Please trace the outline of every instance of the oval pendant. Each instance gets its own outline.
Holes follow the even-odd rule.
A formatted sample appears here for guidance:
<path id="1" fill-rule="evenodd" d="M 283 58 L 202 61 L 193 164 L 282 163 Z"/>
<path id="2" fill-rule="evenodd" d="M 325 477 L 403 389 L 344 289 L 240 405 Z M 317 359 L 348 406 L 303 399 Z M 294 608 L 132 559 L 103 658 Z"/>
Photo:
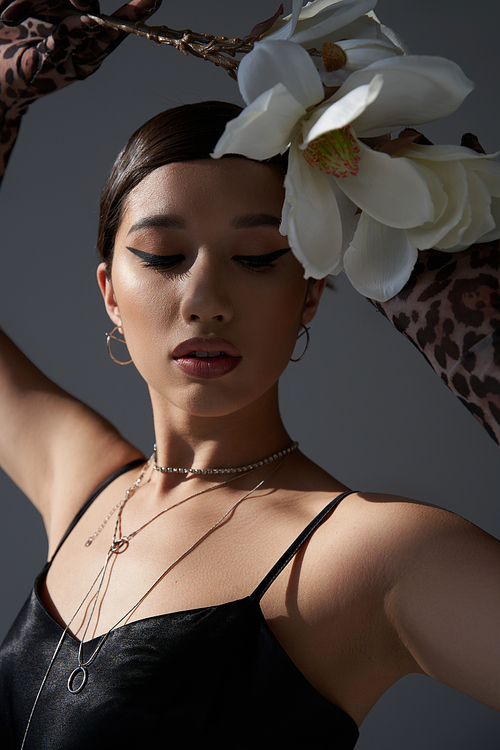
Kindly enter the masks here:
<path id="1" fill-rule="evenodd" d="M 67 685 L 69 693 L 75 694 L 79 693 L 84 687 L 87 681 L 88 675 L 87 669 L 83 666 L 78 666 L 70 675 L 68 679 Z M 77 685 L 76 688 L 74 684 L 76 678 L 79 673 L 82 675 L 81 680 Z"/>

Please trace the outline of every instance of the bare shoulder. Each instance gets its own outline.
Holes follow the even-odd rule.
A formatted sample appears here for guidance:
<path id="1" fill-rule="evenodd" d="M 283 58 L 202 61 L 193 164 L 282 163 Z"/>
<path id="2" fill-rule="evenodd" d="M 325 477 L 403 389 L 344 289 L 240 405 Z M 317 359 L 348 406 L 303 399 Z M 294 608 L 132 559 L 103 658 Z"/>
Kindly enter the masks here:
<path id="1" fill-rule="evenodd" d="M 387 572 L 392 568 L 396 572 L 410 569 L 418 559 L 420 568 L 424 563 L 432 566 L 433 561 L 442 560 L 444 556 L 463 555 L 468 550 L 500 549 L 500 541 L 462 517 L 448 510 L 432 505 L 398 496 L 378 493 L 354 493 L 343 500 L 338 509 L 338 519 L 355 527 L 357 538 L 373 553 L 384 557 Z"/>
<path id="2" fill-rule="evenodd" d="M 500 619 L 500 541 L 460 516 L 440 508 L 407 501 L 402 498 L 373 495 L 360 495 L 352 499 L 361 534 L 372 543 L 372 558 L 377 563 L 378 581 L 384 583 L 384 614 L 409 658 L 407 667 L 413 671 L 420 671 L 500 711 L 500 642 L 498 638 L 498 623 Z"/>
<path id="3" fill-rule="evenodd" d="M 462 517 L 444 509 L 392 495 L 354 492 L 340 502 L 331 519 L 317 530 L 311 550 L 315 550 L 315 574 L 321 577 L 326 592 L 332 584 L 332 578 L 338 581 L 340 568 L 344 590 L 354 597 L 367 596 L 385 605 L 392 601 L 405 608 L 419 599 L 424 602 L 431 589 L 430 580 L 437 586 L 436 590 L 460 586 L 467 578 L 472 588 L 481 576 L 494 580 L 500 592 L 500 541 Z"/>

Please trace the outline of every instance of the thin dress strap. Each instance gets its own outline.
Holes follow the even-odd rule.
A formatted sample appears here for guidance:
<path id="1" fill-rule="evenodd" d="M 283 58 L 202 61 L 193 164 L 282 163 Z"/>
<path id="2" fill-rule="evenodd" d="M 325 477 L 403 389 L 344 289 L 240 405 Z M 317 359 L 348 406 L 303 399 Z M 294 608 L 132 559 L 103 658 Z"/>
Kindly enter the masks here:
<path id="1" fill-rule="evenodd" d="M 94 501 L 103 490 L 117 478 L 123 474 L 142 464 L 144 464 L 146 459 L 142 458 L 130 462 L 116 471 L 109 477 L 101 483 L 85 502 L 73 519 L 52 556 L 49 561 L 51 564 L 62 545 L 78 522 Z"/>
<path id="2" fill-rule="evenodd" d="M 274 581 L 318 527 L 346 496 L 355 492 L 353 489 L 340 494 L 329 503 L 328 503 L 298 536 L 288 548 L 269 572 L 257 587 L 251 595 L 251 597 L 259 601 Z"/>

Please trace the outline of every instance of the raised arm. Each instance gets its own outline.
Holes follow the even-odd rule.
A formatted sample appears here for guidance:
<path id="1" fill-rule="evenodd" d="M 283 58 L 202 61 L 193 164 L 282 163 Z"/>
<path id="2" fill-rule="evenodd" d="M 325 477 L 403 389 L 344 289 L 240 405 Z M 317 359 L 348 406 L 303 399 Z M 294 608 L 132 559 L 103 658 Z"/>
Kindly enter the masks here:
<path id="1" fill-rule="evenodd" d="M 466 694 L 500 712 L 500 542 L 464 519 L 442 510 L 418 506 L 401 506 L 403 513 L 396 504 L 391 512 L 400 518 L 395 527 L 397 572 L 394 576 L 395 582 L 386 598 L 386 611 L 401 641 L 411 658 L 409 671 L 420 671 L 449 686 Z"/>
<path id="2" fill-rule="evenodd" d="M 476 244 L 464 251 L 451 253 L 433 250 L 421 251 L 411 277 L 399 294 L 386 302 L 373 302 L 380 312 L 421 351 L 437 374 L 481 424 L 495 441 L 500 445 L 500 239 L 490 243 Z M 461 145 L 480 153 L 485 152 L 474 134 L 468 133 L 463 136 Z"/>
<path id="3" fill-rule="evenodd" d="M 500 240 L 487 244 L 480 244 L 458 253 L 447 253 L 436 251 L 421 251 L 413 273 L 408 283 L 399 294 L 386 303 L 373 303 L 423 354 L 437 374 L 483 426 L 494 440 L 500 444 Z"/>
<path id="4" fill-rule="evenodd" d="M 116 469 L 133 459 L 140 457 L 141 453 L 122 438 L 113 426 L 91 409 L 59 387 L 42 373 L 19 349 L 4 332 L 0 332 L 0 465 L 33 503 L 41 513 L 50 539 L 52 535 L 57 539 L 85 499 L 100 482 Z"/>
<path id="5" fill-rule="evenodd" d="M 126 35 L 112 30 L 93 25 L 85 16 L 85 12 L 99 13 L 98 0 L 0 0 L 0 180 L 3 175 L 18 134 L 22 116 L 33 101 L 78 80 L 83 80 L 99 68 L 105 57 L 114 50 Z M 159 6 L 162 0 L 133 0 L 113 13 L 116 18 L 136 22 L 146 20 Z"/>
<path id="6" fill-rule="evenodd" d="M 41 512 L 51 541 L 56 542 L 87 495 L 112 471 L 140 454 L 104 419 L 56 385 L 34 366 L 4 333 L 0 331 L 0 464 Z M 98 11 L 96 3 L 54 1 L 26 3 L 16 0 L 12 3 L 0 2 L 2 17 L 18 24 L 12 27 L 0 22 L 0 154 L 2 175 L 15 141 L 22 115 L 35 99 L 91 74 L 122 39 L 121 34 L 91 28 L 77 8 Z M 137 0 L 119 10 L 121 17 L 136 20 L 146 17 L 156 8 L 150 0 Z"/>

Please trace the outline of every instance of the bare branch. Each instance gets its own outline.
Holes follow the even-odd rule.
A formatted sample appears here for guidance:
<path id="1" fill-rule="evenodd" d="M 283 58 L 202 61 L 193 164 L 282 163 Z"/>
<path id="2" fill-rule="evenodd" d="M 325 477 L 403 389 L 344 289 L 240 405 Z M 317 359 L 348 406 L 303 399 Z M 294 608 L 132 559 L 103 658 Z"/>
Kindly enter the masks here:
<path id="1" fill-rule="evenodd" d="M 230 39 L 224 36 L 217 36 L 194 32 L 189 29 L 179 31 L 165 26 L 149 26 L 143 23 L 133 23 L 116 19 L 111 16 L 86 14 L 89 19 L 102 26 L 119 31 L 138 35 L 154 41 L 159 44 L 166 44 L 174 47 L 185 54 L 191 54 L 197 57 L 205 59 L 225 69 L 232 78 L 236 79 L 236 72 L 240 61 L 234 58 L 236 54 L 244 54 L 250 52 L 258 37 L 249 35 L 243 39 L 236 38 Z"/>

